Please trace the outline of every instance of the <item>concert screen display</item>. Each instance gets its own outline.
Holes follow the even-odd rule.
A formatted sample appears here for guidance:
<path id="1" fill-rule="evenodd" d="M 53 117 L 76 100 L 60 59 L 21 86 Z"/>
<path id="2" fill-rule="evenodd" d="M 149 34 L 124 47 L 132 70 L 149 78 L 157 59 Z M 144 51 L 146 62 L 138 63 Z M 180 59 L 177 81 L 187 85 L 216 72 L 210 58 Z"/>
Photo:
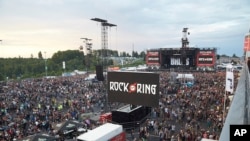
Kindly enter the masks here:
<path id="1" fill-rule="evenodd" d="M 200 50 L 197 54 L 197 67 L 210 66 L 214 66 L 216 61 L 215 58 L 216 60 L 215 55 L 215 50 Z"/>
<path id="2" fill-rule="evenodd" d="M 195 67 L 196 63 L 195 62 L 196 49 L 178 49 L 173 48 L 169 49 L 166 49 L 161 51 L 162 64 L 161 64 L 163 68 L 174 68 L 181 67 L 190 68 Z"/>
<path id="3" fill-rule="evenodd" d="M 148 51 L 147 54 L 146 59 L 148 66 L 150 64 L 154 64 L 158 65 L 160 61 L 159 54 L 159 52 L 157 51 Z"/>
<path id="4" fill-rule="evenodd" d="M 167 67 L 171 68 L 183 66 L 190 67 L 188 66 L 193 66 L 193 58 L 194 58 L 193 56 L 189 56 L 183 57 L 179 55 L 180 56 L 171 56 L 167 57 L 166 63 Z"/>
<path id="5" fill-rule="evenodd" d="M 159 104 L 159 75 L 158 73 L 138 72 L 108 72 L 108 98 L 109 102 L 119 102 L 131 104 L 136 105 L 141 105 L 146 106 L 157 107 Z"/>

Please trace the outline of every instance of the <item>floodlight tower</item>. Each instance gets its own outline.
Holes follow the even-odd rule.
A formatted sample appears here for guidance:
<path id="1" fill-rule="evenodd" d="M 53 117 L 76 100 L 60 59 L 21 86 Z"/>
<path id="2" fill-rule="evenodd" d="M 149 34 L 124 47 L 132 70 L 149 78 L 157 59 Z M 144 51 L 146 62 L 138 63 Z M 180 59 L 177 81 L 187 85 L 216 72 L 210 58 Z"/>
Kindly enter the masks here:
<path id="1" fill-rule="evenodd" d="M 85 44 L 86 54 L 91 54 L 92 52 L 91 53 L 92 49 L 92 43 L 88 42 L 92 40 L 93 39 L 83 38 L 79 38 L 85 40 L 83 41 Z"/>
<path id="2" fill-rule="evenodd" d="M 88 72 L 88 68 L 90 68 L 91 61 L 92 47 L 92 43 L 88 42 L 92 40 L 93 39 L 83 38 L 79 38 L 85 40 L 83 41 L 85 44 L 85 50 L 83 50 L 83 47 L 82 48 L 80 46 L 80 50 L 81 49 L 84 51 L 82 52 L 85 52 L 87 57 L 85 57 L 85 60 L 87 72 Z"/>
<path id="3" fill-rule="evenodd" d="M 191 33 L 187 32 L 188 28 L 183 28 L 183 32 L 182 30 L 183 34 L 183 36 L 181 40 L 182 42 L 182 48 L 187 48 L 189 44 L 189 42 L 187 36 L 188 35 Z"/>
<path id="4" fill-rule="evenodd" d="M 98 22 L 102 23 L 101 24 L 101 39 L 102 55 L 102 59 L 105 57 L 109 56 L 108 55 L 107 51 L 108 47 L 108 30 L 107 32 L 108 27 L 112 27 L 117 26 L 117 25 L 109 23 L 108 22 L 108 21 L 103 19 L 97 18 L 92 18 L 91 20 Z"/>
<path id="5" fill-rule="evenodd" d="M 101 52 L 102 56 L 101 54 L 102 60 L 102 66 L 106 66 L 107 67 L 103 67 L 106 68 L 106 73 L 108 70 L 107 65 L 108 63 L 107 64 L 108 55 L 107 51 L 108 47 L 108 33 L 107 31 L 108 27 L 112 27 L 117 26 L 117 25 L 109 23 L 108 22 L 108 21 L 103 19 L 97 18 L 92 18 L 91 20 L 98 22 L 102 23 L 101 24 L 101 48 L 102 48 Z M 107 92 L 107 88 L 105 90 L 105 110 L 107 113 L 108 109 L 108 101 Z M 103 81 L 105 86 L 107 87 L 107 79 L 106 77 L 105 81 Z M 104 62 L 104 58 L 106 58 L 105 60 L 105 64 Z"/>
<path id="6" fill-rule="evenodd" d="M 181 49 L 181 53 L 182 67 L 185 68 L 186 64 L 187 55 L 186 54 L 186 50 L 189 46 L 189 42 L 187 36 L 188 35 L 191 33 L 187 32 L 188 28 L 183 28 L 183 32 L 182 30 L 183 34 L 183 37 L 181 39 L 182 45 Z"/>

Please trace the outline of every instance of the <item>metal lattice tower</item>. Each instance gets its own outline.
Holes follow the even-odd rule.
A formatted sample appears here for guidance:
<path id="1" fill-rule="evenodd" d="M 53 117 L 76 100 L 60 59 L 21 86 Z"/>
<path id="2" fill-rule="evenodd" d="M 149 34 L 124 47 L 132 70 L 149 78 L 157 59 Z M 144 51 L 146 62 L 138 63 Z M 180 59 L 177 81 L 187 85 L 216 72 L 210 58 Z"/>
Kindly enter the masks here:
<path id="1" fill-rule="evenodd" d="M 93 39 L 83 38 L 79 38 L 85 40 L 83 41 L 85 44 L 85 50 L 86 56 L 88 54 L 92 54 L 92 43 L 88 42 L 92 40 Z M 82 49 L 83 51 L 83 48 Z"/>
<path id="2" fill-rule="evenodd" d="M 191 33 L 187 32 L 188 28 L 183 28 L 183 32 L 182 30 L 183 34 L 183 36 L 181 40 L 182 44 L 182 48 L 187 48 L 189 46 L 189 42 L 187 36 L 188 35 Z"/>
<path id="3" fill-rule="evenodd" d="M 105 51 L 103 52 L 102 53 L 102 57 L 106 57 L 108 56 L 107 52 L 108 48 L 108 31 L 107 31 L 109 27 L 117 26 L 117 25 L 109 23 L 108 22 L 108 21 L 103 19 L 97 18 L 92 18 L 91 20 L 98 22 L 102 23 L 101 24 L 101 43 L 102 51 Z"/>
<path id="4" fill-rule="evenodd" d="M 101 42 L 102 52 L 101 50 L 102 56 L 102 64 L 107 67 L 108 65 L 107 61 L 108 53 L 107 54 L 108 50 L 107 51 L 108 47 L 108 27 L 112 27 L 117 25 L 109 23 L 108 24 L 107 20 L 102 19 L 98 18 L 92 18 L 91 20 L 98 22 L 102 23 L 101 24 Z M 105 90 L 106 91 L 105 100 L 106 98 L 105 103 L 105 110 L 107 113 L 108 109 L 108 101 L 107 92 L 107 88 Z M 107 77 L 104 82 L 106 86 L 107 87 Z M 105 60 L 105 64 L 104 62 L 104 58 L 106 58 Z M 106 67 L 106 73 L 108 69 Z"/>
<path id="5" fill-rule="evenodd" d="M 91 63 L 92 49 L 92 43 L 88 42 L 92 40 L 93 39 L 85 38 L 79 38 L 85 40 L 83 41 L 85 44 L 85 49 L 81 46 L 80 45 L 80 49 L 81 51 L 82 49 L 83 53 L 87 53 L 84 55 L 86 56 L 85 59 L 86 71 L 88 72 L 89 67 L 90 68 Z"/>

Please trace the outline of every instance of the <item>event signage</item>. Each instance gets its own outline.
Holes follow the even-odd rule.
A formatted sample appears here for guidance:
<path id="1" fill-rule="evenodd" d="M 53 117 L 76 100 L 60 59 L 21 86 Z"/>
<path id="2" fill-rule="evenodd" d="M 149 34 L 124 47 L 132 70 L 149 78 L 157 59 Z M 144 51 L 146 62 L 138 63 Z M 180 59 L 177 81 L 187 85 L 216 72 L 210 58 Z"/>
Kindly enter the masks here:
<path id="1" fill-rule="evenodd" d="M 208 66 L 213 67 L 215 64 L 216 60 L 215 58 L 216 54 L 214 49 L 210 50 L 202 50 L 198 51 L 197 56 L 197 67 L 203 67 Z"/>
<path id="2" fill-rule="evenodd" d="M 158 65 L 159 65 L 160 58 L 159 57 L 159 52 L 148 52 L 146 56 L 146 60 L 147 64 Z"/>
<path id="3" fill-rule="evenodd" d="M 232 95 L 234 86 L 234 81 L 233 66 L 230 64 L 229 63 L 226 67 L 226 84 L 225 91 L 230 92 Z"/>
<path id="4" fill-rule="evenodd" d="M 150 106 L 155 107 L 159 105 L 159 74 L 155 73 L 143 72 L 108 72 L 108 98 L 109 102 L 121 102 L 136 105 Z"/>
<path id="5" fill-rule="evenodd" d="M 170 58 L 170 65 L 173 66 L 174 65 L 179 66 L 177 65 L 181 66 L 179 65 L 185 65 L 189 66 L 190 64 L 189 58 L 186 58 L 184 63 L 184 60 L 182 63 L 181 58 Z"/>

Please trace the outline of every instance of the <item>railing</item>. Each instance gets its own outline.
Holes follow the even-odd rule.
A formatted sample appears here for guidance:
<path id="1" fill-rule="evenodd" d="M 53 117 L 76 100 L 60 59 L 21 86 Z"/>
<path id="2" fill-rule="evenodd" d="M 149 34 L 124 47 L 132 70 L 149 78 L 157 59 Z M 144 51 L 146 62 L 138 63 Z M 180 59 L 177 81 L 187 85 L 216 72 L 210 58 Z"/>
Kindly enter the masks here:
<path id="1" fill-rule="evenodd" d="M 234 97 L 227 115 L 222 131 L 220 135 L 220 141 L 229 141 L 230 127 L 230 125 L 239 124 L 239 125 L 246 124 L 250 124 L 250 97 L 250 78 L 249 73 L 250 67 L 250 63 L 247 64 L 246 63 L 240 73 L 240 76 L 237 87 L 235 91 Z"/>
<path id="2" fill-rule="evenodd" d="M 244 120 L 244 124 L 250 124 L 250 118 L 249 120 L 250 116 L 250 75 L 249 77 L 250 73 L 249 74 L 250 70 L 249 72 L 250 68 L 250 65 L 247 65 L 250 63 L 248 63 L 245 68 L 245 76 L 246 74 L 245 81 L 245 90 L 246 88 L 245 95 L 245 110 L 244 115 L 245 113 Z"/>

